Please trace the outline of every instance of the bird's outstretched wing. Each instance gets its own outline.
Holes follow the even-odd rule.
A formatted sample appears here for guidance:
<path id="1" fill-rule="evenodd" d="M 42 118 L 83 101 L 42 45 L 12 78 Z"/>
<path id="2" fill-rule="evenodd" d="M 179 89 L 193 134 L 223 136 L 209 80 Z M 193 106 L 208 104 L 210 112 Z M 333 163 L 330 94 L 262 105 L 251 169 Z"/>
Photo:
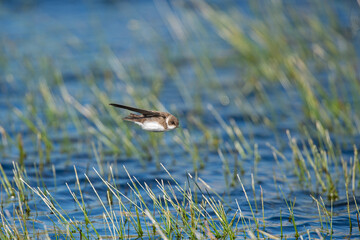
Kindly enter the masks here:
<path id="1" fill-rule="evenodd" d="M 160 112 L 155 111 L 151 111 L 137 108 L 132 107 L 119 104 L 111 103 L 110 104 L 110 105 L 116 107 L 125 109 L 136 112 L 143 114 L 145 116 L 161 116 Z"/>

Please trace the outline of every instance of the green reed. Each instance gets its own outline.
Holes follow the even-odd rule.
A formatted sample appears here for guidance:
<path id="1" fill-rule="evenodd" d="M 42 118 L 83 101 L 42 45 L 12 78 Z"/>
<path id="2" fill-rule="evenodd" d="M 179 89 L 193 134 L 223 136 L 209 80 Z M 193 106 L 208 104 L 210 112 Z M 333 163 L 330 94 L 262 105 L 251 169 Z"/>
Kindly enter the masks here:
<path id="1" fill-rule="evenodd" d="M 258 18 L 248 18 L 239 11 L 235 11 L 230 14 L 213 8 L 201 0 L 197 5 L 205 19 L 211 23 L 218 35 L 226 41 L 237 53 L 240 59 L 238 65 L 242 67 L 244 80 L 249 83 L 263 104 L 268 105 L 270 109 L 276 109 L 276 103 L 269 100 L 265 85 L 270 87 L 270 83 L 277 84 L 283 88 L 285 92 L 284 99 L 293 96 L 298 96 L 302 101 L 302 110 L 306 118 L 313 123 L 319 122 L 331 131 L 355 133 L 359 131 L 358 125 L 359 107 L 349 103 L 351 99 L 358 99 L 359 95 L 352 91 L 348 92 L 346 85 L 350 85 L 352 90 L 359 89 L 359 83 L 355 81 L 356 71 L 351 62 L 356 61 L 352 42 L 343 37 L 340 31 L 320 20 L 320 14 L 327 18 L 334 22 L 338 21 L 335 15 L 329 11 L 325 13 L 318 10 L 321 14 L 310 12 L 311 17 L 304 18 L 292 9 L 288 12 L 283 10 L 282 1 L 275 3 L 266 3 L 267 7 L 258 13 Z M 320 70 L 328 70 L 329 73 L 324 80 L 317 77 Z M 276 113 L 269 115 L 272 121 L 276 120 Z M 290 114 L 296 119 L 295 113 L 289 109 L 292 105 L 288 105 Z M 342 81 L 335 82 L 335 78 L 342 78 Z M 337 59 L 345 59 L 341 64 Z M 326 85 L 330 85 L 330 91 L 327 90 Z M 259 10 L 254 7 L 255 14 Z M 344 65 L 349 72 L 344 71 Z M 316 68 L 312 67 L 315 61 Z"/>

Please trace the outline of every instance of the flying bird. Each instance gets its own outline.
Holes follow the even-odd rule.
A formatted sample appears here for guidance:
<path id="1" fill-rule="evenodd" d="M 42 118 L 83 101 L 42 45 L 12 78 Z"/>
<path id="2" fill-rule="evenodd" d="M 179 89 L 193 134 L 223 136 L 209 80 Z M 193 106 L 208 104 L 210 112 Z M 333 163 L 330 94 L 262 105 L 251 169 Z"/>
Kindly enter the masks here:
<path id="1" fill-rule="evenodd" d="M 171 114 L 166 112 L 154 111 L 141 109 L 123 105 L 112 103 L 109 104 L 112 106 L 129 110 L 134 112 L 141 113 L 139 114 L 130 113 L 126 118 L 122 118 L 127 121 L 133 122 L 141 126 L 143 130 L 155 132 L 162 132 L 171 130 L 176 128 L 179 126 L 179 122 L 177 118 Z"/>

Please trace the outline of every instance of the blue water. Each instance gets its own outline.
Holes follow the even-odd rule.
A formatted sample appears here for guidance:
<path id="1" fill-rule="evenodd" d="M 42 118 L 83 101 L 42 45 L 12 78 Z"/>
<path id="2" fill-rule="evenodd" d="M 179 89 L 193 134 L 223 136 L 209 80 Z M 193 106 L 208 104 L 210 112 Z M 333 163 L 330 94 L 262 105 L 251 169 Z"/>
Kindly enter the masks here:
<path id="1" fill-rule="evenodd" d="M 268 143 L 280 149 L 287 159 L 292 160 L 292 153 L 288 145 L 286 130 L 290 130 L 293 137 L 304 138 L 293 114 L 283 110 L 291 108 L 300 113 L 302 109 L 301 100 L 295 93 L 292 103 L 285 98 L 286 94 L 280 86 L 269 83 L 264 85 L 270 101 L 280 103 L 271 109 L 266 105 L 261 105 L 255 92 L 249 90 L 246 100 L 257 108 L 240 109 L 237 101 L 240 90 L 247 87 L 241 80 L 242 67 L 233 62 L 237 57 L 232 48 L 218 36 L 210 24 L 200 17 L 197 25 L 184 25 L 186 41 L 181 40 L 182 34 L 169 27 L 164 9 L 170 8 L 178 19 L 199 15 L 188 2 L 115 1 L 14 1 L 0 4 L 0 125 L 7 132 L 7 146 L 2 142 L 1 164 L 10 180 L 13 175 L 13 162 L 18 162 L 17 136 L 21 135 L 25 154 L 26 183 L 34 187 L 46 188 L 71 218 L 84 222 L 84 216 L 69 193 L 66 183 L 78 194 L 74 165 L 77 170 L 86 205 L 94 225 L 102 236 L 108 235 L 102 217 L 104 210 L 84 174 L 90 178 L 99 195 L 106 199 L 107 188 L 94 171 L 98 169 L 107 180 L 110 164 L 114 170 L 117 187 L 126 195 L 130 196 L 129 179 L 123 167 L 141 183 L 146 182 L 156 194 L 161 194 L 155 179 L 172 182 L 171 178 L 157 163 L 161 162 L 176 180 L 183 186 L 189 179 L 189 173 L 202 179 L 218 194 L 223 198 L 230 216 L 238 209 L 236 199 L 245 217 L 252 221 L 251 212 L 240 185 L 230 186 L 234 169 L 234 154 L 229 153 L 227 144 L 232 141 L 211 112 L 207 109 L 207 103 L 212 105 L 228 124 L 232 118 L 241 130 L 253 149 L 256 142 L 261 159 L 256 166 L 253 157 L 241 158 L 239 154 L 235 154 L 241 165 L 238 170 L 253 208 L 255 203 L 251 182 L 251 173 L 255 176 L 256 199 L 259 210 L 255 214 L 261 220 L 260 185 L 263 189 L 266 231 L 280 237 L 280 209 L 282 214 L 283 233 L 289 238 L 294 238 L 294 229 L 284 198 L 296 201 L 294 211 L 297 230 L 306 238 L 308 229 L 312 238 L 318 237 L 315 230 L 321 227 L 317 207 L 310 195 L 318 199 L 322 196 L 329 211 L 331 204 L 312 176 L 311 188 L 298 180 L 293 171 L 294 166 L 279 159 L 283 173 L 277 166 Z M 132 101 L 130 85 L 141 99 L 149 98 L 149 90 L 156 79 L 163 78 L 161 90 L 158 95 L 159 102 L 180 118 L 181 129 L 161 135 L 161 145 L 158 155 L 153 149 L 148 160 L 141 159 L 137 156 L 114 152 L 91 132 L 99 128 L 75 109 L 71 109 L 82 127 L 78 127 L 67 114 L 69 108 L 63 102 L 62 88 L 55 76 L 60 72 L 68 93 L 80 104 L 92 108 L 101 113 L 100 119 L 104 125 L 110 126 L 117 135 L 124 131 L 112 121 L 107 108 L 94 94 L 95 86 L 102 91 L 114 102 L 124 103 Z M 354 199 L 350 195 L 350 210 L 353 227 L 350 235 L 344 180 L 340 178 L 335 184 L 339 190 L 339 197 L 333 204 L 333 238 L 359 238 Z M 47 229 L 53 238 L 56 234 L 52 231 L 57 220 L 40 198 L 27 189 L 30 197 L 28 203 L 31 210 L 28 221 L 31 231 L 41 232 Z M 359 6 L 350 1 L 331 1 L 328 7 L 339 15 L 340 25 L 354 43 L 359 40 L 359 33 L 351 19 L 358 19 Z M 40 161 L 37 137 L 15 112 L 15 107 L 31 119 L 40 131 L 45 131 L 53 144 L 50 156 L 50 161 L 43 166 L 41 180 L 38 175 Z M 192 115 L 200 116 L 206 128 L 212 129 L 221 139 L 220 148 L 229 162 L 231 172 L 226 182 L 224 178 L 224 165 L 216 149 L 210 147 L 203 134 L 188 118 Z M 196 174 L 192 161 L 193 157 L 176 142 L 176 136 L 183 136 L 184 130 L 189 130 L 192 143 L 199 148 L 199 156 L 205 163 L 203 169 L 197 164 Z M 232 1 L 221 2 L 213 1 L 214 6 L 224 11 L 236 10 L 253 19 L 257 19 L 248 3 Z M 203 56 L 207 56 L 214 60 L 214 78 L 208 72 L 202 83 L 191 65 Z M 360 143 L 357 136 L 332 135 L 334 141 L 345 142 L 341 147 L 342 157 L 348 161 L 353 156 L 352 145 Z M 47 83 L 53 96 L 57 114 L 54 119 L 48 115 L 48 107 L 41 95 L 41 83 Z M 137 148 L 142 148 L 141 143 L 150 144 L 149 138 L 154 137 L 130 125 L 132 141 Z M 2 186 L 3 213 L 11 213 L 20 204 L 7 196 Z M 288 1 L 284 7 L 310 14 L 308 1 Z M 180 80 L 166 74 L 166 61 L 173 61 L 179 73 Z M 252 121 L 253 117 L 266 118 L 275 116 L 277 121 L 273 127 Z M 102 150 L 100 167 L 93 153 L 92 143 Z M 196 98 L 200 98 L 203 106 L 201 111 L 196 110 Z M 127 113 L 118 110 L 119 117 Z M 130 234 L 136 236 L 136 232 L 130 228 Z M 243 232 L 239 231 L 239 238 L 244 237 Z M 231 150 L 235 152 L 233 145 L 229 144 Z M 208 195 L 218 198 L 213 192 Z M 331 173 L 337 169 L 332 165 Z M 151 199 L 144 199 L 151 205 Z M 11 222 L 12 216 L 6 216 Z"/>

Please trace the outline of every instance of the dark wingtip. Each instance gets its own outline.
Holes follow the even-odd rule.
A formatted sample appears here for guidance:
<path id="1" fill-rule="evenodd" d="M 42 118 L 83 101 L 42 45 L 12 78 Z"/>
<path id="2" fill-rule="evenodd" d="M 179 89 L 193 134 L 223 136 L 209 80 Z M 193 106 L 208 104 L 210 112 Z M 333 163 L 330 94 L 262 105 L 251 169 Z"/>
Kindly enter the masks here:
<path id="1" fill-rule="evenodd" d="M 113 103 L 109 103 L 109 105 L 116 107 L 118 107 L 118 104 Z"/>

